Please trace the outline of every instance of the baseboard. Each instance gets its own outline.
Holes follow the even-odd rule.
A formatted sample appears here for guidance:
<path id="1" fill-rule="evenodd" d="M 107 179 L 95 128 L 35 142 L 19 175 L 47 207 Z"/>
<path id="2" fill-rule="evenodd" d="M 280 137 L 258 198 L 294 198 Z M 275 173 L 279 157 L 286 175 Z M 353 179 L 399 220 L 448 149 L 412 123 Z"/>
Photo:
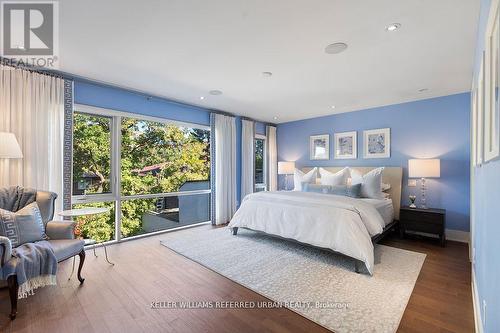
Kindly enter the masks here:
<path id="1" fill-rule="evenodd" d="M 477 333 L 484 333 L 483 328 L 481 312 L 481 308 L 480 301 L 478 293 L 477 286 L 475 278 L 475 271 L 473 266 L 472 268 L 472 277 L 471 281 L 472 287 L 473 309 L 474 311 L 475 331 Z"/>
<path id="2" fill-rule="evenodd" d="M 449 229 L 445 229 L 446 236 L 446 240 L 455 241 L 465 243 L 469 243 L 470 237 L 470 233 L 465 231 Z M 412 231 L 406 231 L 409 233 L 438 239 L 438 236 L 434 234 L 430 234 L 422 232 Z"/>
<path id="3" fill-rule="evenodd" d="M 460 230 L 446 229 L 446 239 L 448 240 L 466 243 L 469 243 L 470 239 L 470 233 L 468 232 L 462 231 Z"/>

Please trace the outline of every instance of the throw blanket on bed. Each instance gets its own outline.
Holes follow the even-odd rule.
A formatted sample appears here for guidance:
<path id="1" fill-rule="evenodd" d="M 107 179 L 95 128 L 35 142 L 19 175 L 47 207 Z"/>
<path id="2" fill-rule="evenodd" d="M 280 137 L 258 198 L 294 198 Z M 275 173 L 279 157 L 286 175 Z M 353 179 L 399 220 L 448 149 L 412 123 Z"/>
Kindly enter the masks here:
<path id="1" fill-rule="evenodd" d="M 380 214 L 373 206 L 358 199 L 328 194 L 293 191 L 291 192 L 260 192 L 247 195 L 229 224 L 229 227 L 244 227 L 274 235 L 292 239 L 308 244 L 333 250 L 364 262 L 369 272 L 373 275 L 374 259 L 374 250 L 371 237 L 382 232 L 385 225 L 384 221 Z"/>
<path id="2" fill-rule="evenodd" d="M 40 241 L 33 243 L 27 243 L 17 247 L 12 250 L 12 258 L 6 262 L 4 266 L 0 269 L 1 273 L 2 279 L 6 280 L 11 275 L 16 274 L 19 287 L 18 298 L 23 298 L 34 294 L 34 290 L 41 287 L 49 285 L 56 285 L 57 261 L 53 249 L 47 241 Z"/>

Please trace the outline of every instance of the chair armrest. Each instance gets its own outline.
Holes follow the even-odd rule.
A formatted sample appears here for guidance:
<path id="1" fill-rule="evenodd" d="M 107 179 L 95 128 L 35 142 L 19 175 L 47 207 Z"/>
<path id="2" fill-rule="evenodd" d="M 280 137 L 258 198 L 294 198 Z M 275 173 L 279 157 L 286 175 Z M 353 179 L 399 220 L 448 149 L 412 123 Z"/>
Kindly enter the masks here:
<path id="1" fill-rule="evenodd" d="M 46 226 L 46 233 L 49 239 L 59 240 L 66 239 L 74 239 L 74 231 L 76 223 L 67 221 L 49 221 Z"/>
<path id="2" fill-rule="evenodd" d="M 0 253 L 1 251 L 0 258 L 0 266 L 1 268 L 4 264 L 4 263 L 8 261 L 12 255 L 12 245 L 10 239 L 6 237 L 2 236 L 0 236 Z"/>

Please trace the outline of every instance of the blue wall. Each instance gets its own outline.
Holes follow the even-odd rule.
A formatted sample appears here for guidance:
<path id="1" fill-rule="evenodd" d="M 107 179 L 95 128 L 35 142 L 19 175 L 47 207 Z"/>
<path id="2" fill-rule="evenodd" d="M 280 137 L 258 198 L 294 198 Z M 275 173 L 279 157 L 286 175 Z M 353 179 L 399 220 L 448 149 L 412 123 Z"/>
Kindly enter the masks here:
<path id="1" fill-rule="evenodd" d="M 210 110 L 185 104 L 170 101 L 166 99 L 158 98 L 147 99 L 147 95 L 105 85 L 85 81 L 80 81 L 76 80 L 74 84 L 74 99 L 76 104 L 82 104 L 138 114 L 197 124 L 206 125 L 210 125 Z M 240 202 L 241 178 L 241 117 L 236 117 L 236 125 L 237 145 L 236 154 L 237 158 L 236 162 L 237 170 L 237 197 L 238 203 Z M 259 134 L 265 134 L 265 123 L 256 122 L 256 132 Z"/>
<path id="2" fill-rule="evenodd" d="M 486 321 L 483 326 L 485 333 L 500 332 L 500 261 L 499 257 L 500 251 L 500 243 L 499 239 L 500 231 L 500 159 L 486 163 L 473 169 L 474 177 L 473 218 L 474 222 L 473 243 L 475 250 L 474 270 L 479 299 L 479 309 L 483 310 L 483 301 L 486 301 Z M 481 0 L 481 7 L 476 48 L 474 77 L 477 78 L 484 48 L 485 32 L 491 1 L 487 0 Z"/>
<path id="3" fill-rule="evenodd" d="M 470 95 L 466 93 L 358 111 L 286 123 L 278 125 L 278 161 L 295 161 L 298 168 L 306 166 L 397 166 L 404 167 L 402 203 L 408 204 L 408 194 L 416 194 L 419 200 L 419 187 L 407 188 L 407 161 L 411 158 L 441 158 L 441 178 L 428 180 L 427 202 L 429 206 L 447 209 L 447 228 L 465 231 L 469 231 L 469 121 Z M 363 159 L 363 130 L 382 128 L 391 127 L 391 157 L 386 159 Z M 333 160 L 333 133 L 350 131 L 357 130 L 358 156 L 357 160 Z M 310 161 L 309 156 L 309 135 L 330 134 L 330 160 L 320 161 Z"/>

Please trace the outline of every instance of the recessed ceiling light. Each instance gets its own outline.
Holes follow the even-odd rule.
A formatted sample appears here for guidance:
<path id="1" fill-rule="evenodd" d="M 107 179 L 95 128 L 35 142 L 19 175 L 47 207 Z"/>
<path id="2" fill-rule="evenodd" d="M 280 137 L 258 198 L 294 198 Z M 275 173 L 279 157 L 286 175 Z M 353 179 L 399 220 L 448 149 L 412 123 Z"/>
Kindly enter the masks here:
<path id="1" fill-rule="evenodd" d="M 331 108 L 334 109 L 337 107 L 334 105 L 332 105 Z"/>
<path id="2" fill-rule="evenodd" d="M 398 30 L 401 26 L 401 24 L 399 23 L 393 23 L 389 25 L 385 28 L 385 30 L 390 32 Z"/>
<path id="3" fill-rule="evenodd" d="M 421 88 L 423 89 L 419 89 L 418 92 L 425 92 L 429 90 L 428 88 Z"/>
<path id="4" fill-rule="evenodd" d="M 264 71 L 263 73 L 262 71 L 262 75 L 265 77 L 270 77 L 274 74 L 273 73 L 268 71 Z"/>
<path id="5" fill-rule="evenodd" d="M 200 96 L 200 100 L 204 100 L 206 98 L 204 96 Z"/>
<path id="6" fill-rule="evenodd" d="M 214 95 L 222 95 L 222 91 L 218 90 L 211 90 L 210 89 L 209 94 Z"/>
<path id="7" fill-rule="evenodd" d="M 278 117 L 276 116 L 273 117 L 274 120 L 278 120 Z"/>
<path id="8" fill-rule="evenodd" d="M 329 45 L 325 48 L 325 52 L 328 54 L 336 54 L 340 53 L 344 51 L 348 48 L 348 45 L 345 43 L 341 42 L 337 42 Z"/>

